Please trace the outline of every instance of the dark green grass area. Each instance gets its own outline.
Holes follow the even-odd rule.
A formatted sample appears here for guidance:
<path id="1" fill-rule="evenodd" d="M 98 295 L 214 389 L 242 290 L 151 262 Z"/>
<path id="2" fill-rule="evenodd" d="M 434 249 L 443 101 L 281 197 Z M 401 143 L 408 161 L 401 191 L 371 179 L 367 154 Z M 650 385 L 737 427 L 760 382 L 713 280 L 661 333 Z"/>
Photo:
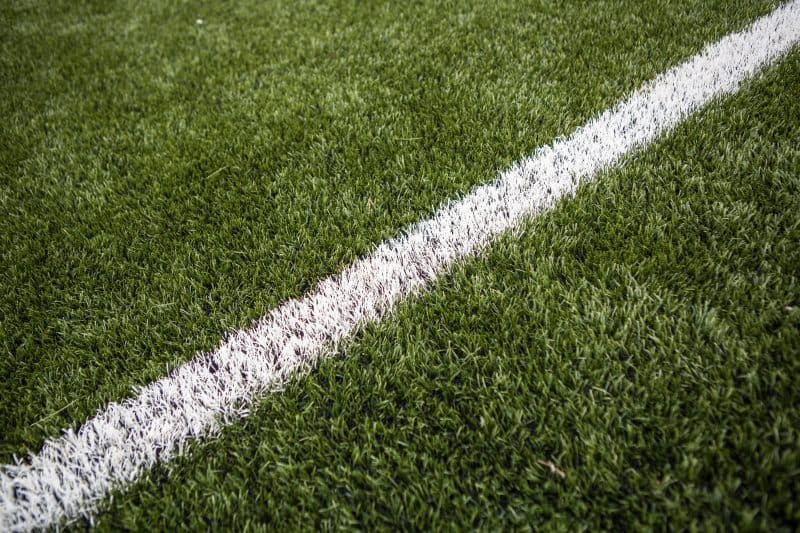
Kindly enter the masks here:
<path id="1" fill-rule="evenodd" d="M 770 9 L 774 1 L 560 2 L 506 0 L 494 2 L 250 2 L 229 3 L 171 2 L 5 2 L 0 8 L 0 288 L 0 461 L 39 447 L 44 438 L 81 423 L 97 409 L 165 373 L 200 350 L 212 349 L 225 330 L 245 326 L 284 300 L 298 295 L 444 201 L 492 178 L 509 163 L 580 124 L 662 70 Z"/>
<path id="2" fill-rule="evenodd" d="M 800 522 L 800 284 L 800 53 L 796 52 L 734 98 L 711 107 L 654 147 L 634 157 L 546 215 L 501 240 L 483 256 L 458 267 L 419 300 L 402 304 L 392 319 L 371 326 L 310 375 L 292 382 L 283 393 L 269 396 L 246 422 L 226 429 L 219 440 L 196 446 L 168 470 L 161 468 L 110 505 L 97 519 L 100 527 L 278 529 L 329 528 L 452 530 L 545 527 L 558 530 L 609 529 L 794 530 Z"/>

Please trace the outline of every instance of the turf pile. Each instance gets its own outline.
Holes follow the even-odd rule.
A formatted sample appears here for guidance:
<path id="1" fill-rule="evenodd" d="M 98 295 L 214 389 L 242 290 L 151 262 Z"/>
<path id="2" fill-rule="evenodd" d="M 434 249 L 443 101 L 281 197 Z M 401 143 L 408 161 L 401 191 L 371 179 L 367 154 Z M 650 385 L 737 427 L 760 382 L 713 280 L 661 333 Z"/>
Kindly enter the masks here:
<path id="1" fill-rule="evenodd" d="M 690 121 L 672 136 L 516 235 L 503 239 L 488 256 L 459 268 L 420 301 L 402 306 L 395 320 L 369 328 L 359 340 L 282 394 L 268 398 L 251 419 L 179 461 L 168 477 L 165 468 L 112 504 L 100 525 L 141 527 L 148 523 L 161 525 L 316 526 L 499 528 L 537 524 L 561 529 L 659 526 L 788 530 L 798 521 L 800 389 L 800 267 L 800 54 L 794 53 L 782 66 L 738 96 Z"/>
<path id="2" fill-rule="evenodd" d="M 766 11 L 772 2 L 680 2 L 601 5 L 502 2 L 356 6 L 342 2 L 218 6 L 103 3 L 2 6 L 0 108 L 6 119 L 0 137 L 0 376 L 0 458 L 7 462 L 115 400 L 218 342 L 223 331 L 242 326 L 370 250 L 371 246 L 544 143 L 571 130 L 653 75 Z M 571 527 L 677 523 L 756 525 L 773 529 L 797 521 L 798 332 L 799 62 L 796 54 L 751 90 L 692 121 L 670 138 L 558 210 L 452 274 L 421 301 L 404 306 L 393 321 L 370 329 L 333 361 L 266 402 L 254 417 L 184 457 L 168 477 L 163 469 L 111 503 L 97 519 L 99 526 L 286 526 L 315 525 L 498 526 L 532 522 Z"/>

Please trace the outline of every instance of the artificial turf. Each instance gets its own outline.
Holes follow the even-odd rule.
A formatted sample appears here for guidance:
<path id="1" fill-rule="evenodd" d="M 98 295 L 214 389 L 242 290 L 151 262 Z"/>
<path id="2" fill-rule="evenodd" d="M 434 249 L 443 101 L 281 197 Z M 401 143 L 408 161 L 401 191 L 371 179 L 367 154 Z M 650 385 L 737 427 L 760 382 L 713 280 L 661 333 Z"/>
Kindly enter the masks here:
<path id="1" fill-rule="evenodd" d="M 247 324 L 424 215 L 544 143 L 568 132 L 657 73 L 768 10 L 775 2 L 485 2 L 457 3 L 244 2 L 237 4 L 90 2 L 17 3 L 2 7 L 0 186 L 0 459 L 7 462 L 102 408 L 217 342 L 224 331 Z M 205 445 L 115 499 L 96 521 L 105 527 L 317 526 L 493 527 L 544 523 L 565 528 L 657 524 L 778 527 L 797 521 L 797 414 L 798 290 L 798 60 L 796 55 L 752 89 L 683 126 L 677 134 L 494 248 L 488 256 L 459 268 L 419 302 L 404 305 L 390 322 L 370 328 L 335 360 L 268 399 L 252 418 Z M 551 462 L 567 474 L 563 480 L 540 461 Z"/>
<path id="2" fill-rule="evenodd" d="M 391 319 L 370 327 L 311 374 L 292 382 L 283 393 L 268 396 L 250 418 L 223 431 L 221 438 L 202 445 L 116 499 L 97 519 L 101 527 L 280 529 L 330 528 L 387 529 L 610 529 L 793 530 L 800 519 L 800 446 L 800 285 L 800 53 L 795 52 L 779 67 L 734 98 L 692 119 L 667 139 L 581 190 L 578 196 L 498 242 L 487 254 L 457 267 L 419 300 L 402 304 Z"/>
<path id="3" fill-rule="evenodd" d="M 245 326 L 285 299 L 297 296 L 449 198 L 489 179 L 511 162 L 577 126 L 665 68 L 769 9 L 771 2 L 624 2 L 599 5 L 509 1 L 490 3 L 473 1 L 466 4 L 423 2 L 410 4 L 331 2 L 247 2 L 209 6 L 198 3 L 84 2 L 13 3 L 3 6 L 0 109 L 4 118 L 0 156 L 0 266 L 0 350 L 0 460 L 34 449 L 65 426 L 77 425 L 106 402 L 126 397 L 133 387 L 158 378 L 199 351 L 213 348 L 225 331 Z"/>

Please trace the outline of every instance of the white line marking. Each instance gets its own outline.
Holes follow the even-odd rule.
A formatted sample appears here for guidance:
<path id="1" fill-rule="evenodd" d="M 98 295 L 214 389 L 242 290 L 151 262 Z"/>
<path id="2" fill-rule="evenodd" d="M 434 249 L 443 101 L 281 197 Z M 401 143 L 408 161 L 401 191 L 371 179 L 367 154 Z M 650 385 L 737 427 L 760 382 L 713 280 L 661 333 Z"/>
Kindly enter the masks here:
<path id="1" fill-rule="evenodd" d="M 255 324 L 251 329 L 234 333 L 212 353 L 201 354 L 166 377 L 145 387 L 124 403 L 111 403 L 77 431 L 69 430 L 62 437 L 47 441 L 40 452 L 29 456 L 23 464 L 0 466 L 0 530 L 22 530 L 47 527 L 92 511 L 111 488 L 124 488 L 153 466 L 182 452 L 190 440 L 211 435 L 224 425 L 248 414 L 250 407 L 267 392 L 276 390 L 292 375 L 307 368 L 365 323 L 379 320 L 399 300 L 420 290 L 456 261 L 474 254 L 503 232 L 520 224 L 522 219 L 552 207 L 557 200 L 574 192 L 576 187 L 633 150 L 647 145 L 717 96 L 735 92 L 742 81 L 786 53 L 800 38 L 800 0 L 794 0 L 755 22 L 747 30 L 727 36 L 688 61 L 657 77 L 626 99 L 566 137 L 538 150 L 489 184 L 477 188 L 460 201 L 447 203 L 431 218 L 413 225 L 403 236 L 384 242 L 374 252 L 338 274 L 321 282 L 314 291 L 299 299 L 288 301 Z"/>

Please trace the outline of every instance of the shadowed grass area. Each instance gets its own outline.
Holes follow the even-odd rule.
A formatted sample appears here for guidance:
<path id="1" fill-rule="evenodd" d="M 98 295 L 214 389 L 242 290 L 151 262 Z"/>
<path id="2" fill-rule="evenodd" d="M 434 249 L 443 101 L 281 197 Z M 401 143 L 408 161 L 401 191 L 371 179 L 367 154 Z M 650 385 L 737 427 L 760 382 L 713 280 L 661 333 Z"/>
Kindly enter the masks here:
<path id="1" fill-rule="evenodd" d="M 197 2 L 17 2 L 0 7 L 0 111 L 4 118 L 0 143 L 0 352 L 0 461 L 39 447 L 44 438 L 83 421 L 101 406 L 160 376 L 201 350 L 212 349 L 225 331 L 246 325 L 284 300 L 298 295 L 444 201 L 488 180 L 514 160 L 575 127 L 663 69 L 766 11 L 774 2 L 677 1 L 652 3 L 436 2 L 354 4 L 341 1 L 287 3 L 274 1 L 208 5 Z"/>
<path id="2" fill-rule="evenodd" d="M 370 327 L 310 375 L 293 381 L 284 393 L 268 396 L 247 422 L 227 428 L 218 440 L 197 446 L 168 469 L 161 468 L 124 495 L 118 495 L 97 520 L 101 528 L 203 528 L 223 526 L 242 530 L 319 528 L 408 529 L 670 529 L 791 531 L 800 519 L 800 446 L 800 284 L 800 53 L 796 52 L 736 96 L 701 113 L 653 148 L 635 156 L 551 212 L 498 242 L 486 255 L 458 267 L 419 300 L 402 304 L 392 319 Z"/>

